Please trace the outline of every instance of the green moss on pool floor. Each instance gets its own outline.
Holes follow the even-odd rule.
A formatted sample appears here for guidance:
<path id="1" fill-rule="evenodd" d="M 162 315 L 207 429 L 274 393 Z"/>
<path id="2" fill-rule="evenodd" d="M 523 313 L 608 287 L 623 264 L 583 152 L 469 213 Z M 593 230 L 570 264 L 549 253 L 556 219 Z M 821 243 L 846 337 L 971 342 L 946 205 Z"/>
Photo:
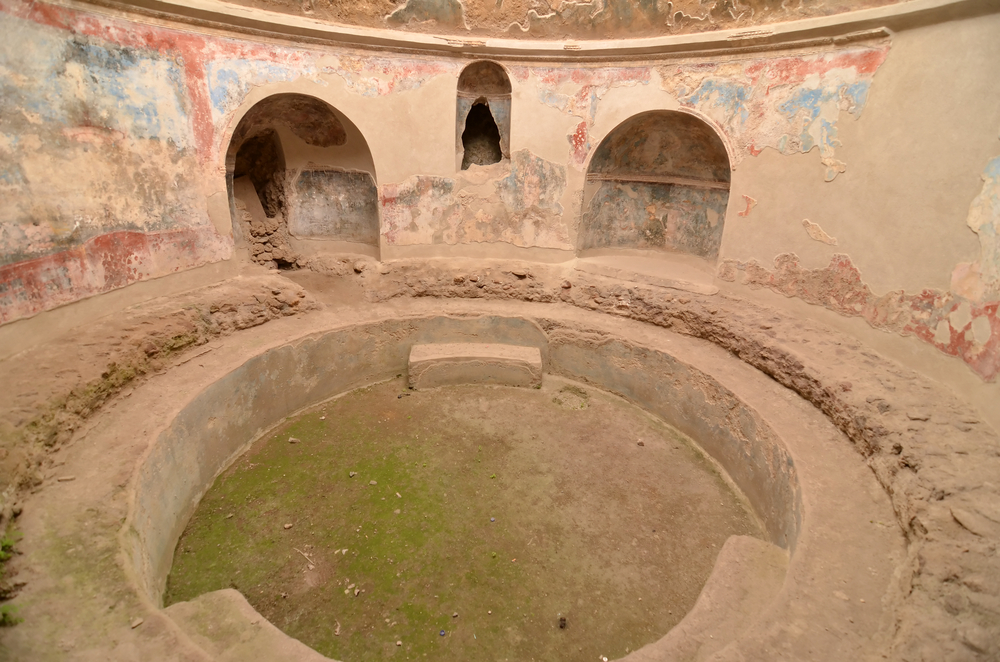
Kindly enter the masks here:
<path id="1" fill-rule="evenodd" d="M 349 662 L 384 659 L 571 660 L 619 657 L 663 636 L 693 604 L 725 539 L 731 535 L 761 535 L 760 525 L 709 462 L 678 433 L 624 401 L 602 392 L 548 377 L 542 390 L 468 386 L 409 393 L 401 380 L 354 391 L 283 424 L 223 473 L 204 497 L 177 546 L 164 602 L 170 604 L 223 588 L 238 588 L 258 611 L 278 627 L 327 656 Z"/>

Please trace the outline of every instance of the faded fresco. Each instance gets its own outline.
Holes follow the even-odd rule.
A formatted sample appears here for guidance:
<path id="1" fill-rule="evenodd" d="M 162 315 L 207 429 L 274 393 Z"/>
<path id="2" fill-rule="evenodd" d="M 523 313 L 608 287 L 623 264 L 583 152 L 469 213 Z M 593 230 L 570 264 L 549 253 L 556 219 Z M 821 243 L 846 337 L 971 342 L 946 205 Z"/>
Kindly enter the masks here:
<path id="1" fill-rule="evenodd" d="M 663 88 L 677 98 L 683 106 L 695 109 L 721 126 L 734 148 L 736 165 L 747 156 L 755 156 L 766 148 L 776 149 L 783 154 L 807 153 L 816 148 L 828 182 L 832 180 L 848 166 L 835 157 L 838 145 L 837 124 L 845 113 L 857 118 L 863 111 L 875 73 L 888 55 L 889 41 L 881 40 L 873 43 L 788 55 L 772 55 L 722 62 L 700 62 L 659 67 Z"/>
<path id="2" fill-rule="evenodd" d="M 766 287 L 789 297 L 795 297 L 851 317 L 862 317 L 874 328 L 907 336 L 915 336 L 948 354 L 959 358 L 985 380 L 994 382 L 1000 372 L 1000 247 L 997 234 L 1000 223 L 1000 156 L 989 161 L 982 176 L 983 188 L 970 205 L 967 224 L 980 240 L 980 259 L 970 263 L 958 263 L 952 274 L 950 291 L 927 289 L 913 295 L 898 289 L 879 296 L 873 293 L 848 254 L 835 254 L 827 267 L 820 269 L 803 269 L 796 255 L 789 253 L 778 255 L 770 269 L 755 260 L 724 260 L 718 269 L 721 280 L 743 283 L 752 288 Z M 807 219 L 804 224 L 811 237 L 832 245 L 838 242 Z"/>
<path id="3" fill-rule="evenodd" d="M 584 213 L 580 229 L 580 249 L 627 248 L 683 252 L 712 260 L 718 258 L 729 191 L 637 182 L 618 182 L 604 181 L 600 186 Z"/>
<path id="4" fill-rule="evenodd" d="M 289 188 L 287 199 L 289 233 L 297 237 L 318 238 L 378 245 L 379 230 L 378 195 L 375 183 L 369 173 L 334 170 L 305 170 L 300 173 Z"/>
<path id="5" fill-rule="evenodd" d="M 208 218 L 204 199 L 198 194 L 200 168 L 183 68 L 175 59 L 143 44 L 115 43 L 84 31 L 69 31 L 60 24 L 59 16 L 21 17 L 29 8 L 23 4 L 0 5 L 0 138 L 0 268 L 0 322 L 27 316 L 68 302 L 150 278 L 228 258 L 232 250 L 231 239 L 218 234 Z"/>
<path id="6" fill-rule="evenodd" d="M 691 115 L 670 111 L 657 111 L 634 116 L 612 131 L 594 152 L 587 175 L 588 181 L 599 182 L 599 187 L 585 208 L 580 226 L 580 249 L 609 248 L 626 248 L 683 252 L 712 260 L 718 257 L 728 201 L 731 172 L 725 146 L 711 127 Z"/>
<path id="7" fill-rule="evenodd" d="M 591 149 L 590 134 L 595 121 L 600 100 L 610 89 L 650 84 L 654 71 L 647 66 L 592 67 L 553 67 L 549 66 L 533 67 L 510 67 L 514 79 L 521 83 L 533 82 L 537 90 L 537 102 L 556 109 L 570 117 L 581 120 L 567 137 L 570 164 L 582 171 Z"/>
<path id="8" fill-rule="evenodd" d="M 645 0 L 405 0 L 381 3 L 358 3 L 345 0 L 288 2 L 280 0 L 228 0 L 234 4 L 308 16 L 341 24 L 446 34 L 543 39 L 601 39 L 694 33 L 727 29 L 756 28 L 778 22 L 824 16 L 893 4 L 903 0 L 814 0 L 807 2 L 790 2 L 786 0 L 673 0 L 669 2 Z"/>
<path id="9" fill-rule="evenodd" d="M 383 185 L 381 190 L 382 234 L 387 245 L 456 244 L 483 242 L 505 242 L 521 247 L 535 247 L 573 250 L 569 235 L 569 225 L 560 202 L 566 187 L 566 168 L 535 156 L 525 149 L 513 154 L 510 160 L 482 168 L 477 166 L 454 179 L 419 175 L 410 178 L 402 183 Z"/>

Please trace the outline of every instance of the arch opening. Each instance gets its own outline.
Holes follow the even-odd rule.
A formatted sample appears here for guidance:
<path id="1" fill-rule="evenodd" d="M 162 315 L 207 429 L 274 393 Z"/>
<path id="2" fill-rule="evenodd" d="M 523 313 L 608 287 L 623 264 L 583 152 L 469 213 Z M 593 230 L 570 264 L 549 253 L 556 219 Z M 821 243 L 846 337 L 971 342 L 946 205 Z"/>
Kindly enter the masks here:
<path id="1" fill-rule="evenodd" d="M 683 253 L 712 262 L 718 258 L 730 190 L 731 170 L 727 150 L 719 135 L 708 124 L 691 114 L 674 111 L 652 111 L 631 117 L 612 130 L 595 151 L 588 169 L 578 246 L 581 252 L 598 249 L 627 249 L 665 253 Z"/>
<path id="2" fill-rule="evenodd" d="M 278 134 L 271 128 L 246 140 L 237 150 L 233 174 L 234 179 L 249 177 L 266 216 L 274 219 L 282 210 L 284 199 L 282 191 L 285 167 L 284 155 Z"/>
<path id="3" fill-rule="evenodd" d="M 468 65 L 460 74 L 457 90 L 456 139 L 456 160 L 459 168 L 464 171 L 472 165 L 492 165 L 510 157 L 509 139 L 510 135 L 511 85 L 506 72 L 499 64 L 488 61 L 479 61 Z"/>
<path id="4" fill-rule="evenodd" d="M 234 220 L 234 233 L 248 250 L 253 262 L 285 268 L 295 268 L 312 252 L 317 241 L 334 242 L 339 251 L 377 252 L 379 232 L 378 198 L 373 160 L 366 141 L 355 125 L 323 100 L 302 94 L 282 93 L 262 99 L 244 115 L 233 134 L 227 154 L 227 168 L 231 210 Z"/>

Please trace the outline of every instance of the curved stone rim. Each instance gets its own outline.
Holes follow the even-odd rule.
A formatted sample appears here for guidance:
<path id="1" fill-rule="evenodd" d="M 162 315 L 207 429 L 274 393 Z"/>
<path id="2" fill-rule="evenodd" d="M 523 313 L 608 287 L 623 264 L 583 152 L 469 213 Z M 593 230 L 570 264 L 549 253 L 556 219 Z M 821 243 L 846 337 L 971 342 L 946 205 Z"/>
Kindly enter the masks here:
<path id="1" fill-rule="evenodd" d="M 831 560 L 816 542 L 831 511 L 822 502 L 832 500 L 817 487 L 814 468 L 806 470 L 810 491 L 801 487 L 796 467 L 813 463 L 803 442 L 790 454 L 785 441 L 796 429 L 813 444 L 820 438 L 857 460 L 833 426 L 801 399 L 795 419 L 769 412 L 782 419 L 783 433 L 776 433 L 769 424 L 767 398 L 751 406 L 703 368 L 736 369 L 742 379 L 755 373 L 759 389 L 768 378 L 715 348 L 685 348 L 686 360 L 664 349 L 662 340 L 677 342 L 670 331 L 617 337 L 599 323 L 584 325 L 536 310 L 499 314 L 480 304 L 482 310 L 461 316 L 434 314 L 384 318 L 330 329 L 314 329 L 300 337 L 268 347 L 212 382 L 179 411 L 143 460 L 132 486 L 135 497 L 123 530 L 126 556 L 136 586 L 158 605 L 177 538 L 200 497 L 220 472 L 247 448 L 247 430 L 257 430 L 256 439 L 275 421 L 350 389 L 404 372 L 411 345 L 426 339 L 456 339 L 474 336 L 538 346 L 548 372 L 585 382 L 624 397 L 695 438 L 749 498 L 772 540 L 791 549 L 791 565 L 782 590 L 784 597 L 751 619 L 761 631 L 781 612 L 781 604 L 808 595 L 820 608 L 821 618 L 834 618 L 838 599 L 787 586 L 789 581 L 801 583 L 818 558 L 828 567 Z M 747 630 L 719 629 L 710 616 L 713 602 L 743 571 L 740 553 L 728 550 L 723 561 L 718 562 L 695 607 L 676 628 L 634 655 L 660 655 L 710 643 L 713 651 L 740 638 Z M 197 437 L 221 418 L 215 406 L 228 401 L 229 415 L 240 419 L 226 448 Z M 173 507 L 181 523 L 158 528 L 155 508 Z M 235 601 L 233 610 L 253 611 L 238 598 L 218 596 L 209 600 Z M 260 405 L 279 395 L 284 399 L 277 413 Z M 194 459 L 176 445 L 194 437 Z M 644 374 L 631 373 L 620 366 L 643 364 Z M 150 545 L 158 545 L 159 558 L 146 558 Z M 339 356 L 350 365 L 328 371 Z M 307 366 L 323 366 L 315 375 L 299 371 Z M 364 354 L 373 347 L 384 363 Z M 875 480 L 859 461 L 858 466 L 873 484 Z M 216 464 L 208 470 L 199 464 L 207 459 Z M 649 380 L 646 370 L 665 379 Z M 146 481 L 161 482 L 149 492 Z M 851 497 L 840 493 L 833 501 Z M 286 637 L 272 630 L 271 637 Z M 213 425 L 217 432 L 225 421 Z M 806 419 L 813 427 L 800 425 Z"/>

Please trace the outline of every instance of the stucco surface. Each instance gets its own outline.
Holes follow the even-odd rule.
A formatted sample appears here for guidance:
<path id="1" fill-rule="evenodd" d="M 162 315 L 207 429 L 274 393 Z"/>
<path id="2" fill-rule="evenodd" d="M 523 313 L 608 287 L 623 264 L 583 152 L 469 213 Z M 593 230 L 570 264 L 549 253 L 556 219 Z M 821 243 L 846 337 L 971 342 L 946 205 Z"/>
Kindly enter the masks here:
<path id="1" fill-rule="evenodd" d="M 342 24 L 448 34 L 497 35 L 530 38 L 561 39 L 604 39 L 617 37 L 654 35 L 666 32 L 677 34 L 694 33 L 730 28 L 751 28 L 783 21 L 830 15 L 866 8 L 889 5 L 906 0 L 820 0 L 816 2 L 792 4 L 775 0 L 745 0 L 736 2 L 720 0 L 677 0 L 668 3 L 631 0 L 530 1 L 526 0 L 404 0 L 400 3 L 367 0 L 359 3 L 340 0 L 235 0 L 234 4 L 311 17 Z"/>

